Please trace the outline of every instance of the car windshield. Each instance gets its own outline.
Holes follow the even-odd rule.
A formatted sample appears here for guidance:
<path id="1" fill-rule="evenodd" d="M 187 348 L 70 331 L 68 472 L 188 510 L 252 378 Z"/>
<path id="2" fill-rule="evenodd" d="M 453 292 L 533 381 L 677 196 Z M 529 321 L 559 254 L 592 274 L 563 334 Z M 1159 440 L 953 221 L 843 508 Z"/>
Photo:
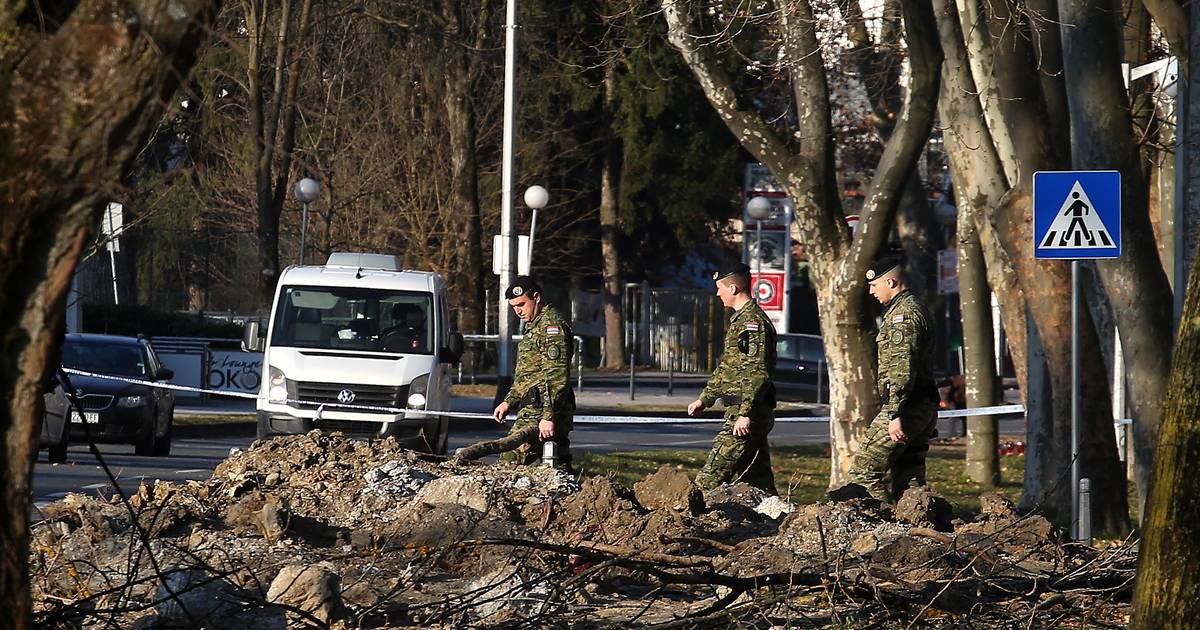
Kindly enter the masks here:
<path id="1" fill-rule="evenodd" d="M 825 357 L 822 338 L 815 335 L 790 334 L 780 334 L 777 343 L 777 354 L 779 358 L 812 363 L 825 362 Z"/>
<path id="2" fill-rule="evenodd" d="M 64 344 L 62 351 L 62 363 L 64 367 L 82 371 L 108 375 L 134 377 L 148 377 L 147 367 L 148 359 L 144 350 L 140 345 L 94 341 L 75 341 L 68 339 Z"/>
<path id="3" fill-rule="evenodd" d="M 349 350 L 411 354 L 432 354 L 433 320 L 432 315 L 432 297 L 430 293 L 377 289 L 287 286 L 282 289 L 271 333 L 271 345 L 318 349 Z"/>

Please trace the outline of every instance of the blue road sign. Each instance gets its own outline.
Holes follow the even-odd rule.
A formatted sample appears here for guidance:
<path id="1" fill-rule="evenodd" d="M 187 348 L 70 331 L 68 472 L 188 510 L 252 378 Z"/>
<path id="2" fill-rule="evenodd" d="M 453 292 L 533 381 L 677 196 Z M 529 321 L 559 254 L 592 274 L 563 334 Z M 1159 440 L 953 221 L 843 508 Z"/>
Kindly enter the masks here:
<path id="1" fill-rule="evenodd" d="M 1094 259 L 1117 258 L 1121 253 L 1121 184 L 1119 171 L 1043 171 L 1034 173 L 1033 184 L 1034 257 L 1045 259 Z"/>

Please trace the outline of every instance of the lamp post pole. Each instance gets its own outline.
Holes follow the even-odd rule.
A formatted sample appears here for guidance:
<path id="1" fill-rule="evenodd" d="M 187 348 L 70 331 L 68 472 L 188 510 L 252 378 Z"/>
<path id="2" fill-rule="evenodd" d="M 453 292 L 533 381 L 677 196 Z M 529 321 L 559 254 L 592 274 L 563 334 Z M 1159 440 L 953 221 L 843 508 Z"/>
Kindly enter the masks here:
<path id="1" fill-rule="evenodd" d="M 751 199 L 747 205 L 747 215 L 756 222 L 756 246 L 755 250 L 756 266 L 756 278 L 752 288 L 756 303 L 762 301 L 761 294 L 757 287 L 763 282 L 762 273 L 763 246 L 762 237 L 762 222 L 771 218 L 772 214 L 772 204 L 766 197 L 758 196 Z"/>
<path id="2" fill-rule="evenodd" d="M 294 191 L 296 197 L 302 204 L 302 220 L 298 260 L 300 265 L 304 265 L 305 257 L 307 224 L 308 220 L 309 205 L 319 197 L 320 187 L 319 183 L 313 179 L 309 178 L 303 178 L 296 183 Z"/>
<path id="3" fill-rule="evenodd" d="M 528 249 L 528 262 L 530 273 L 532 273 L 535 231 L 538 211 L 546 206 L 549 198 L 547 189 L 539 185 L 535 185 L 526 189 L 524 196 L 525 204 L 532 210 Z"/>
<path id="4" fill-rule="evenodd" d="M 498 289 L 497 400 L 505 396 L 512 383 L 513 358 L 512 337 L 512 313 L 505 294 L 513 282 L 517 265 L 517 251 L 515 234 L 513 228 L 513 170 L 514 166 L 516 89 L 515 85 L 516 63 L 516 0 L 506 0 L 503 128 L 502 145 L 502 198 L 500 276 Z"/>

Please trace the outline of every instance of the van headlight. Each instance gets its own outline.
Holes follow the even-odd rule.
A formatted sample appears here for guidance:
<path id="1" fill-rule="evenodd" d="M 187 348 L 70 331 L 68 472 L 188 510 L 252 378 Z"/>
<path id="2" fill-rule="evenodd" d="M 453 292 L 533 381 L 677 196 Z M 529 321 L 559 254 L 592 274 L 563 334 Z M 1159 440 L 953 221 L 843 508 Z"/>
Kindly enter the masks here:
<path id="1" fill-rule="evenodd" d="M 268 400 L 271 402 L 285 402 L 288 397 L 286 382 L 286 378 L 282 370 L 274 366 L 269 366 L 268 394 Z"/>
<path id="2" fill-rule="evenodd" d="M 410 384 L 408 397 L 406 402 L 410 408 L 424 408 L 427 402 L 427 394 L 429 379 L 429 374 L 424 374 L 413 379 Z"/>

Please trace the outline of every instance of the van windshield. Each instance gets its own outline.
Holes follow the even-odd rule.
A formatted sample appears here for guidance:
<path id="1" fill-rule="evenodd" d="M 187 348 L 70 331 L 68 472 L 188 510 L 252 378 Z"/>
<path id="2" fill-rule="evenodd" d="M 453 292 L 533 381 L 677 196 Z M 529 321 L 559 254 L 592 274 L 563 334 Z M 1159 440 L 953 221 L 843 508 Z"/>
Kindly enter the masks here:
<path id="1" fill-rule="evenodd" d="M 414 354 L 432 354 L 433 328 L 431 293 L 376 289 L 325 287 L 284 286 L 273 323 L 270 344 L 276 346 Z"/>

